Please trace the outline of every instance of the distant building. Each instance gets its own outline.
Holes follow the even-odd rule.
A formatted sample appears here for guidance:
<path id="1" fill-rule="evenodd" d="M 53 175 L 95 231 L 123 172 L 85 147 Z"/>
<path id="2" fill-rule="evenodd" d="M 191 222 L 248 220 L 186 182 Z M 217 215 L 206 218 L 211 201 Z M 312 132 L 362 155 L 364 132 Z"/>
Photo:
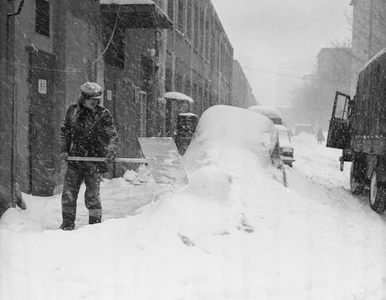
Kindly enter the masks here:
<path id="1" fill-rule="evenodd" d="M 386 8 L 384 0 L 351 0 L 350 4 L 353 8 L 352 39 L 352 74 L 350 92 L 352 96 L 355 94 L 355 90 L 358 77 L 360 71 L 364 66 L 373 56 L 386 47 Z"/>
<path id="2" fill-rule="evenodd" d="M 349 91 L 351 76 L 351 48 L 322 48 L 317 55 L 317 74 L 324 88 L 331 88 L 336 90 L 340 90 L 341 92 L 348 93 Z"/>
<path id="3" fill-rule="evenodd" d="M 237 60 L 233 60 L 233 79 L 232 98 L 231 105 L 244 108 L 248 108 L 250 106 L 256 105 L 258 104 L 254 95 L 253 94 L 252 89 L 246 76 L 240 64 Z"/>
<path id="4" fill-rule="evenodd" d="M 296 86 L 302 83 L 301 77 L 303 73 L 313 70 L 315 63 L 316 59 L 293 59 L 291 60 L 283 61 L 279 63 L 278 70 L 278 75 L 276 81 L 276 87 L 275 92 L 276 96 L 275 101 L 275 105 L 280 106 L 286 106 L 290 105 L 292 97 L 291 92 L 295 86 Z"/>
<path id="5" fill-rule="evenodd" d="M 317 56 L 318 61 L 317 66 L 317 73 L 315 76 L 308 78 L 315 87 L 314 93 L 315 97 L 312 99 L 315 103 L 314 107 L 316 119 L 314 123 L 321 127 L 327 128 L 331 112 L 332 105 L 336 91 L 339 91 L 343 93 L 350 93 L 351 71 L 351 48 L 322 48 L 319 52 Z"/>

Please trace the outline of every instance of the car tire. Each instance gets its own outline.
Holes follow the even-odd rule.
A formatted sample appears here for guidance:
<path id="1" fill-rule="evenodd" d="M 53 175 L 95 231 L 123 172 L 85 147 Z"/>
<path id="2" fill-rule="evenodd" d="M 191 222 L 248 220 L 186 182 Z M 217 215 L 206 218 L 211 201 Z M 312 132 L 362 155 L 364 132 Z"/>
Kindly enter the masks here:
<path id="1" fill-rule="evenodd" d="M 379 181 L 378 171 L 376 167 L 374 169 L 371 176 L 370 186 L 369 201 L 370 206 L 373 210 L 379 214 L 385 213 L 384 212 L 386 208 L 386 187 L 385 183 Z"/>
<path id="2" fill-rule="evenodd" d="M 356 159 L 354 159 L 351 165 L 350 172 L 350 190 L 352 194 L 357 195 L 362 194 L 365 187 L 365 166 L 360 160 Z"/>

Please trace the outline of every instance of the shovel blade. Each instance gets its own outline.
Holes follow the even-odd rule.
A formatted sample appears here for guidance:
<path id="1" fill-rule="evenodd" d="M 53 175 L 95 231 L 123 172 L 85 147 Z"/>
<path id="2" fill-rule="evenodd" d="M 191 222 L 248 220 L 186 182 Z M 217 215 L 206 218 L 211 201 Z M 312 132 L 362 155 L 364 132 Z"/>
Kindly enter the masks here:
<path id="1" fill-rule="evenodd" d="M 181 159 L 178 150 L 174 141 L 171 137 L 151 137 L 149 138 L 138 138 L 142 151 L 149 165 L 153 177 L 157 183 L 174 184 L 188 184 L 188 179 L 185 170 L 181 164 Z"/>

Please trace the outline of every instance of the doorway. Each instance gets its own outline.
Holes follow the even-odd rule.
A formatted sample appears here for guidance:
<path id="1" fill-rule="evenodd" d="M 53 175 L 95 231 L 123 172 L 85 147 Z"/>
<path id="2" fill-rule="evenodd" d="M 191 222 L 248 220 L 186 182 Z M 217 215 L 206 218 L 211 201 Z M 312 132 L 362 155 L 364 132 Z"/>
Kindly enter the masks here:
<path id="1" fill-rule="evenodd" d="M 55 185 L 54 175 L 55 169 L 54 143 L 55 139 L 54 104 L 54 92 L 53 92 L 55 76 L 55 55 L 42 51 L 30 51 L 30 79 L 29 98 L 30 102 L 29 111 L 29 164 L 30 168 L 29 173 L 29 189 L 32 195 L 37 196 L 52 196 Z"/>

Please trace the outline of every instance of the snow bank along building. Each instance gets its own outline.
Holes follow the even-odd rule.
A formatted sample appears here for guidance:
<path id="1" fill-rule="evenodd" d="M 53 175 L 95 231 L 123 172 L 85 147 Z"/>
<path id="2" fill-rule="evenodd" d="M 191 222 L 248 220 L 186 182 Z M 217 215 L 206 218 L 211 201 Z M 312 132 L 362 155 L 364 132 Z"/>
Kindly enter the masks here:
<path id="1" fill-rule="evenodd" d="M 12 175 L 20 184 L 23 192 L 44 196 L 48 196 L 60 191 L 64 171 L 58 158 L 59 150 L 59 128 L 67 107 L 79 97 L 79 86 L 86 81 L 95 81 L 104 87 L 103 105 L 113 113 L 121 140 L 117 155 L 121 157 L 140 157 L 141 153 L 137 140 L 138 136 L 161 136 L 170 135 L 175 125 L 175 118 L 180 107 L 178 100 L 163 98 L 164 93 L 170 91 L 182 92 L 194 99 L 194 105 L 190 105 L 190 111 L 200 116 L 205 109 L 216 104 L 231 104 L 233 49 L 210 0 L 123 0 L 124 5 L 116 5 L 114 0 L 34 0 L 30 1 L 9 1 L 1 6 L 1 22 L 4 26 L 0 32 L 1 45 L 0 58 L 5 69 L 0 73 L 2 84 L 0 94 L 11 102 L 3 101 L 4 115 L 0 132 L 12 146 L 12 150 L 3 147 L 8 164 L 3 164 L 0 175 Z M 123 174 L 123 166 L 117 164 L 110 175 L 119 176 Z M 14 130 L 9 134 L 4 124 Z M 125 167 L 136 168 L 136 164 Z"/>

